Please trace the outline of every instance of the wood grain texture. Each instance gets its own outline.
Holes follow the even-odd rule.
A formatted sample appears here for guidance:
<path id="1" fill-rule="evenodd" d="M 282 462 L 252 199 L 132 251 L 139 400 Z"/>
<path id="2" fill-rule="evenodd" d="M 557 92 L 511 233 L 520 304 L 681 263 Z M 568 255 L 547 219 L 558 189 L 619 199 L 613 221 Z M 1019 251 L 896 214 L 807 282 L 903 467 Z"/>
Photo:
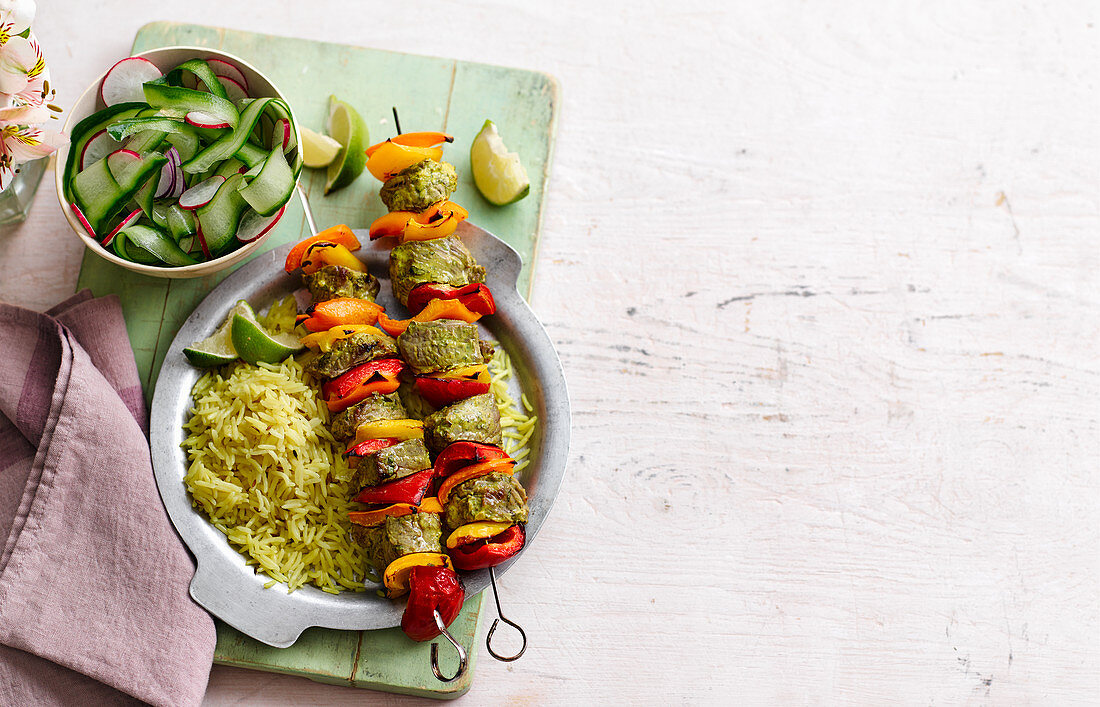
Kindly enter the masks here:
<path id="1" fill-rule="evenodd" d="M 1100 226 L 1100 63 L 1096 7 L 1088 2 L 764 3 L 556 3 L 458 2 L 447 5 L 448 37 L 422 31 L 429 3 L 410 2 L 400 14 L 369 2 L 355 24 L 335 21 L 288 2 L 285 16 L 194 0 L 180 18 L 287 33 L 548 71 L 562 80 L 564 103 L 531 299 L 562 354 L 574 403 L 573 453 L 562 495 L 528 556 L 502 581 L 507 613 L 526 626 L 532 643 L 523 659 L 508 666 L 484 659 L 466 701 L 472 704 L 1095 704 L 1100 697 L 1100 408 L 1098 250 Z M 363 692 L 216 667 L 207 694 L 209 704 L 360 703 Z M 56 218 L 45 186 L 28 225 L 14 238 L 0 236 L 0 254 L 46 281 L 44 263 L 20 243 Z M 38 290 L 0 281 L 0 296 L 46 305 L 68 293 L 73 278 Z M 115 7 L 93 21 L 133 30 L 141 23 Z M 68 19 L 51 32 L 85 54 Z"/>

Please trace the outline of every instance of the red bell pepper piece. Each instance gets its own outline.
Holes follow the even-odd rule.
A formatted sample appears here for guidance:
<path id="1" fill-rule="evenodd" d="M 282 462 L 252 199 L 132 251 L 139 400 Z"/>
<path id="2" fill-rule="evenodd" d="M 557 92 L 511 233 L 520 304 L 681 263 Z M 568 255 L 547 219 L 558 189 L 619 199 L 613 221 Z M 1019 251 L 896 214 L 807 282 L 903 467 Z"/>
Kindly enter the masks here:
<path id="1" fill-rule="evenodd" d="M 322 394 L 326 399 L 341 398 L 345 397 L 354 389 L 367 382 L 376 375 L 383 379 L 394 379 L 405 369 L 406 365 L 402 360 L 395 358 L 385 358 L 364 363 L 325 383 L 322 388 Z"/>
<path id="2" fill-rule="evenodd" d="M 513 525 L 503 532 L 491 538 L 479 540 L 450 550 L 450 555 L 455 568 L 463 570 L 471 570 L 482 569 L 495 566 L 518 553 L 525 543 L 525 534 L 523 528 L 518 525 Z"/>
<path id="3" fill-rule="evenodd" d="M 411 569 L 408 580 L 409 595 L 401 624 L 402 630 L 414 641 L 427 641 L 440 635 L 432 611 L 438 611 L 445 625 L 449 626 L 455 619 L 460 611 L 465 597 L 465 590 L 460 578 L 453 570 L 444 567 L 418 566 Z"/>
<path id="4" fill-rule="evenodd" d="M 367 440 L 348 451 L 348 456 L 363 457 L 372 454 L 394 445 L 398 444 L 400 440 L 396 438 L 377 438 Z"/>
<path id="5" fill-rule="evenodd" d="M 373 504 L 382 503 L 405 503 L 417 505 L 422 501 L 430 484 L 434 477 L 434 470 L 429 468 L 397 480 L 373 487 L 368 487 L 361 490 L 354 500 L 363 503 Z"/>
<path id="6" fill-rule="evenodd" d="M 437 408 L 477 395 L 489 392 L 490 383 L 477 380 L 457 379 L 426 377 L 417 377 L 416 382 L 416 387 L 420 394 L 430 403 Z"/>
<path id="7" fill-rule="evenodd" d="M 435 477 L 440 478 L 446 477 L 466 466 L 490 460 L 507 458 L 507 454 L 499 447 L 485 444 L 467 441 L 458 441 L 449 445 L 436 457 L 434 465 Z"/>
<path id="8" fill-rule="evenodd" d="M 457 299 L 472 312 L 483 315 L 490 315 L 495 313 L 495 302 L 489 288 L 482 283 L 472 283 L 459 287 L 455 287 L 437 283 L 424 283 L 415 287 L 409 292 L 407 309 L 414 314 L 418 313 L 433 299 Z"/>

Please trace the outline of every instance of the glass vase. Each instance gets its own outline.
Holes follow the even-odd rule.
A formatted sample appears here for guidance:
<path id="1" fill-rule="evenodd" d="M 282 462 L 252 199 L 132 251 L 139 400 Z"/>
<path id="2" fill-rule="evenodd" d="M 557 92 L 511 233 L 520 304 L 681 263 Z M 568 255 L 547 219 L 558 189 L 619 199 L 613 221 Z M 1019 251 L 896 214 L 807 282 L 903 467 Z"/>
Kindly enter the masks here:
<path id="1" fill-rule="evenodd" d="M 12 177 L 6 188 L 0 192 L 0 227 L 10 226 L 23 222 L 26 218 L 47 165 L 49 157 L 44 157 L 16 166 L 17 171 Z"/>

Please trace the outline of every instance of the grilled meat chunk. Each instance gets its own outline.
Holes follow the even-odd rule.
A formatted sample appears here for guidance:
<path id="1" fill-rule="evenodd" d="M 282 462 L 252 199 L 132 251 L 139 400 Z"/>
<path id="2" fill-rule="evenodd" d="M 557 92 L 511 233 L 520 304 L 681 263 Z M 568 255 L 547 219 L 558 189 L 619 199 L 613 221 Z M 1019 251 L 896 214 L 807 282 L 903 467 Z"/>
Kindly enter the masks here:
<path id="1" fill-rule="evenodd" d="M 465 524 L 480 521 L 518 523 L 525 523 L 528 517 L 527 496 L 521 484 L 510 475 L 495 472 L 474 478 L 459 485 L 452 490 L 445 507 L 445 520 L 447 527 L 454 529 Z"/>
<path id="2" fill-rule="evenodd" d="M 366 527 L 353 524 L 351 530 L 352 537 L 366 549 L 369 561 L 377 573 L 381 574 L 389 564 L 398 558 L 408 554 L 423 552 L 442 553 L 441 537 L 442 533 L 440 514 L 420 512 L 396 517 L 388 515 L 381 525 Z"/>
<path id="3" fill-rule="evenodd" d="M 398 337 L 397 344 L 403 358 L 416 375 L 448 371 L 459 367 L 486 363 L 493 354 L 493 346 L 478 339 L 478 330 L 475 324 L 452 320 L 438 320 L 429 322 L 411 322 L 405 332 Z"/>
<path id="4" fill-rule="evenodd" d="M 428 159 L 407 168 L 385 182 L 380 190 L 379 195 L 390 211 L 422 211 L 435 202 L 447 200 L 457 187 L 457 175 L 453 165 Z"/>
<path id="5" fill-rule="evenodd" d="M 352 484 L 357 490 L 367 486 L 375 486 L 399 479 L 425 469 L 430 468 L 432 464 L 423 440 L 415 437 L 361 458 L 356 465 Z"/>
<path id="6" fill-rule="evenodd" d="M 499 413 L 493 393 L 486 393 L 465 399 L 436 411 L 423 420 L 425 440 L 432 452 L 438 454 L 448 445 L 457 441 L 469 441 L 500 446 L 502 438 Z"/>
<path id="7" fill-rule="evenodd" d="M 476 261 L 461 239 L 453 235 L 426 241 L 411 241 L 394 247 L 390 252 L 389 271 L 395 297 L 403 305 L 407 304 L 409 292 L 417 285 L 432 282 L 453 286 L 458 286 L 485 281 L 486 271 Z"/>
<path id="8" fill-rule="evenodd" d="M 334 417 L 331 424 L 331 431 L 334 437 L 339 440 L 348 440 L 355 437 L 357 427 L 363 423 L 384 420 L 406 419 L 408 415 L 396 393 L 386 394 L 373 393 L 361 402 L 348 408 Z"/>
<path id="9" fill-rule="evenodd" d="M 381 332 L 376 333 L 369 332 L 358 332 L 344 339 L 337 340 L 330 350 L 316 357 L 306 365 L 306 370 L 315 375 L 330 378 L 336 377 L 361 364 L 377 359 L 396 356 L 397 352 L 396 342 L 393 338 Z"/>
<path id="10" fill-rule="evenodd" d="M 378 279 L 369 273 L 355 271 L 341 265 L 328 265 L 311 274 L 304 274 L 303 279 L 315 303 L 342 297 L 362 299 L 374 301 L 380 289 Z"/>

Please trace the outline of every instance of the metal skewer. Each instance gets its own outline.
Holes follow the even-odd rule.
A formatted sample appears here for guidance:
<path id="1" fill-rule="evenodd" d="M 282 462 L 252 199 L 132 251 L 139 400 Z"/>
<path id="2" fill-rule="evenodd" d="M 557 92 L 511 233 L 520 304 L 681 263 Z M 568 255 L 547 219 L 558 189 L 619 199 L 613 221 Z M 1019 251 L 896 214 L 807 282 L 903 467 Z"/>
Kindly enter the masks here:
<path id="1" fill-rule="evenodd" d="M 316 236 L 318 232 L 316 225 L 308 200 L 308 198 L 304 190 L 299 183 L 296 186 L 297 193 L 302 204 L 306 219 L 308 225 L 312 236 Z"/>
<path id="2" fill-rule="evenodd" d="M 456 674 L 451 677 L 445 677 L 439 666 L 438 660 L 439 644 L 432 642 L 430 650 L 430 661 L 433 672 L 438 679 L 447 684 L 460 678 L 466 673 L 468 666 L 468 657 L 464 648 L 449 633 L 438 610 L 432 610 L 435 622 L 442 635 L 448 640 L 458 653 L 460 662 Z"/>
<path id="3" fill-rule="evenodd" d="M 489 574 L 495 602 L 498 614 L 498 618 L 494 620 L 486 636 L 486 647 L 491 656 L 499 661 L 506 662 L 511 662 L 516 660 L 522 656 L 526 649 L 527 645 L 527 640 L 525 632 L 518 624 L 503 616 L 496 583 L 495 574 L 495 567 L 489 567 Z M 498 654 L 493 648 L 491 644 L 493 636 L 500 620 L 516 629 L 519 633 L 522 640 L 522 646 L 519 651 L 514 656 L 508 657 Z"/>

